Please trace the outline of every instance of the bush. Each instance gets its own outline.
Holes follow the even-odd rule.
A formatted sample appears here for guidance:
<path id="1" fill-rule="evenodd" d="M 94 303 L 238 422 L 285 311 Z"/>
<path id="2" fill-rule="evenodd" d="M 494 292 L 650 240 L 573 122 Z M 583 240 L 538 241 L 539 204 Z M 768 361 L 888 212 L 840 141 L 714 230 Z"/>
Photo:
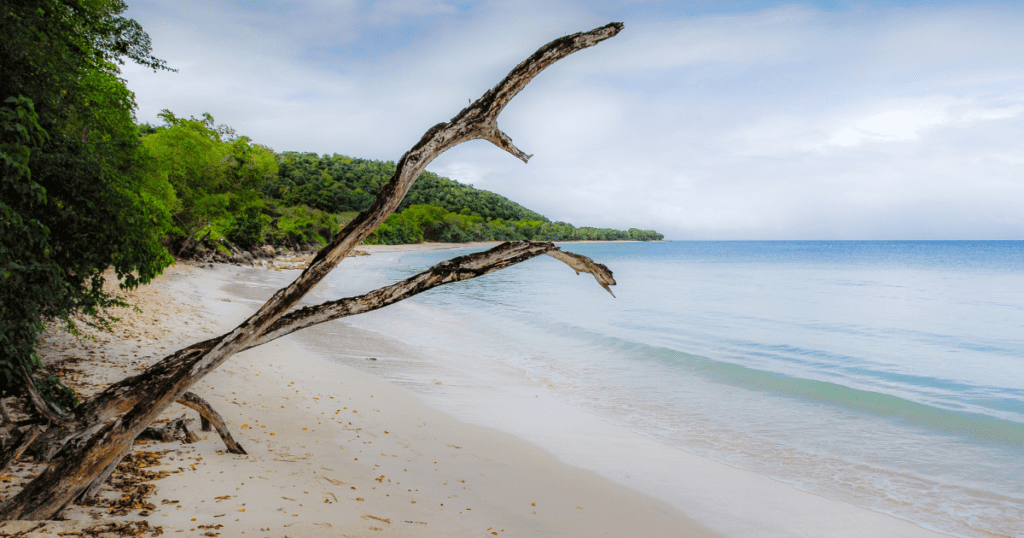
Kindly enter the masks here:
<path id="1" fill-rule="evenodd" d="M 424 239 L 424 233 L 422 228 L 414 221 L 403 214 L 392 214 L 373 233 L 364 240 L 364 244 L 402 244 L 421 243 Z"/>
<path id="2" fill-rule="evenodd" d="M 265 233 L 266 241 L 277 246 L 295 246 L 313 243 L 323 245 L 330 241 L 337 232 L 341 229 L 336 216 L 318 209 L 313 209 L 307 206 L 295 206 L 281 209 L 279 217 L 268 226 Z"/>
<path id="3" fill-rule="evenodd" d="M 263 214 L 260 209 L 254 207 L 247 210 L 234 218 L 225 233 L 226 238 L 233 243 L 246 250 L 250 249 L 264 242 L 265 230 L 271 219 Z"/>

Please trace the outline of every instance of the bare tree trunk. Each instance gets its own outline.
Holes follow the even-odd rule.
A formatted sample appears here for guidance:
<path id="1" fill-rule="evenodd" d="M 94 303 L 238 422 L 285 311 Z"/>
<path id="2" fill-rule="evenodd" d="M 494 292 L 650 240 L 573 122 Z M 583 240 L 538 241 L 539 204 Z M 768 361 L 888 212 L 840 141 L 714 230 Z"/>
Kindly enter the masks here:
<path id="1" fill-rule="evenodd" d="M 335 301 L 287 312 L 397 208 L 407 192 L 428 164 L 446 150 L 469 140 L 486 139 L 524 161 L 531 158 L 513 145 L 511 139 L 497 127 L 497 117 L 510 100 L 542 70 L 566 56 L 616 35 L 624 26 L 616 22 L 588 32 L 575 34 L 552 41 L 514 68 L 507 77 L 447 123 L 436 124 L 398 161 L 395 173 L 369 209 L 359 214 L 321 251 L 293 283 L 280 290 L 252 316 L 229 333 L 185 348 L 157 363 L 138 376 L 119 382 L 76 410 L 74 420 L 80 433 L 72 436 L 54 458 L 50 466 L 13 497 L 0 504 L 0 516 L 4 519 L 52 519 L 68 504 L 96 484 L 130 450 L 133 440 L 169 405 L 181 398 L 193 384 L 238 352 L 317 323 L 386 306 L 435 286 L 479 276 L 545 253 L 569 264 L 576 271 L 590 272 L 605 289 L 614 284 L 610 270 L 581 256 L 561 252 L 552 243 L 507 243 L 483 253 L 455 258 L 405 281 L 356 298 Z M 64 416 L 51 416 L 55 422 L 68 423 Z"/>

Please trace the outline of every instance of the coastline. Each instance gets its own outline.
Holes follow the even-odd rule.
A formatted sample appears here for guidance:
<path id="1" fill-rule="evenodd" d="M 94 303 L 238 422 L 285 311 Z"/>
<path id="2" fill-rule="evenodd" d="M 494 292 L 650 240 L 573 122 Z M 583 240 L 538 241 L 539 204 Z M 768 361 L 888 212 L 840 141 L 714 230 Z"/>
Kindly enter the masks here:
<path id="1" fill-rule="evenodd" d="M 448 250 L 469 248 L 486 249 L 492 248 L 504 242 L 502 241 L 474 241 L 476 242 L 456 243 L 445 243 L 429 242 L 409 244 L 391 245 L 362 245 L 357 248 L 363 250 L 371 254 L 376 253 L 403 252 L 415 252 L 433 250 Z M 575 244 L 606 243 L 633 243 L 641 241 L 625 240 L 618 240 L 614 241 L 606 240 L 593 240 L 589 241 L 553 241 L 553 243 L 570 245 Z M 649 241 L 655 243 L 659 241 Z"/>
<path id="2" fill-rule="evenodd" d="M 662 445 L 549 398 L 528 400 L 498 389 L 498 405 L 506 405 L 521 425 L 494 429 L 467 424 L 431 408 L 405 390 L 383 382 L 373 376 L 308 353 L 287 338 L 238 355 L 202 382 L 196 391 L 217 408 L 250 456 L 225 455 L 219 437 L 206 435 L 198 444 L 156 443 L 146 450 L 170 450 L 196 468 L 156 481 L 155 510 L 145 518 L 164 532 L 196 533 L 199 525 L 224 525 L 217 531 L 226 536 L 335 536 L 343 533 L 360 536 L 445 536 L 477 533 L 516 536 L 666 535 L 679 536 L 940 536 L 904 521 L 808 493 L 771 479 Z M 252 310 L 225 289 L 238 268 L 221 264 L 210 269 L 178 265 L 152 287 L 192 305 L 193 313 L 177 310 L 163 337 L 176 334 L 195 340 L 229 328 Z M 369 246 L 370 253 L 490 246 L 478 243 Z M 602 464 L 587 447 L 607 447 L 626 472 L 595 474 Z M 75 507 L 65 514 L 69 519 L 94 524 L 87 509 Z M 550 444 L 567 424 L 574 425 L 571 443 Z M 83 528 L 70 520 L 61 529 Z M 167 462 L 153 470 L 177 466 Z M 550 420 L 535 420 L 545 412 Z"/>
<path id="3" fill-rule="evenodd" d="M 141 520 L 165 534 L 240 536 L 576 536 L 720 536 L 666 504 L 587 471 L 567 465 L 545 451 L 509 434 L 460 422 L 427 406 L 410 393 L 360 372 L 307 353 L 287 337 L 236 356 L 192 388 L 216 408 L 248 455 L 229 455 L 217 435 L 200 431 L 200 441 L 191 444 L 150 442 L 134 450 L 163 452 L 163 460 L 150 471 L 179 471 L 152 482 L 157 488 L 148 500 L 156 507 L 111 517 L 103 507 L 72 506 L 63 513 L 65 520 L 49 522 L 23 536 L 43 536 Z M 157 341 L 166 351 L 229 328 L 250 315 L 251 308 L 223 290 L 237 269 L 226 264 L 202 269 L 178 264 L 144 290 L 143 314 L 123 313 L 124 337 L 105 337 L 87 346 L 55 334 L 48 335 L 47 361 L 70 354 L 105 357 L 103 364 L 78 363 L 81 394 L 87 395 L 125 370 L 156 362 L 162 353 L 147 353 Z M 11 522 L 0 527 L 0 533 L 14 533 L 34 528 L 40 522 Z M 21 465 L 13 485 L 28 479 L 34 466 Z M 171 419 L 187 411 L 175 404 L 164 416 Z M 100 496 L 115 497 L 119 493 L 105 486 Z M 174 317 L 159 315 L 170 306 Z"/>

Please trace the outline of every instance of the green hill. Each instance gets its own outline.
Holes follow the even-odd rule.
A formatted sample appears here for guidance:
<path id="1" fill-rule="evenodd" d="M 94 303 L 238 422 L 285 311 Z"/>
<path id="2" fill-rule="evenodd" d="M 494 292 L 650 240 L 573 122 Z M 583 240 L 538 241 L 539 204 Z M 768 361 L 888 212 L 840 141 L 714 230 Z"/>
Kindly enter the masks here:
<path id="1" fill-rule="evenodd" d="M 320 156 L 314 153 L 285 152 L 277 155 L 279 172 L 277 177 L 266 182 L 263 187 L 264 194 L 282 200 L 287 205 L 303 205 L 333 213 L 367 210 L 383 184 L 389 180 L 396 168 L 395 163 L 354 158 L 336 154 Z M 547 218 L 502 196 L 445 178 L 428 171 L 423 173 L 410 190 L 398 210 L 403 211 L 413 205 L 426 204 L 441 207 L 450 212 L 511 221 L 531 221 L 550 222 Z"/>
<path id="2" fill-rule="evenodd" d="M 366 241 L 370 243 L 395 244 L 424 242 L 456 242 L 506 240 L 661 240 L 663 236 L 654 231 L 631 229 L 627 231 L 589 227 L 577 228 L 565 222 L 553 223 L 544 216 L 502 196 L 451 180 L 428 171 L 423 173 L 410 190 L 397 211 Z M 266 197 L 279 207 L 305 207 L 331 214 L 342 214 L 362 211 L 368 208 L 382 187 L 396 171 L 395 163 L 355 158 L 336 154 L 320 156 L 315 153 L 284 152 L 277 155 L 278 175 L 266 178 L 261 188 Z M 272 212 L 263 211 L 275 217 L 280 216 Z"/>
<path id="3" fill-rule="evenodd" d="M 367 209 L 396 170 L 395 163 L 333 155 L 293 152 L 277 153 L 242 136 L 237 136 L 230 127 L 216 125 L 212 116 L 179 118 L 166 109 L 160 116 L 166 124 L 159 126 L 143 125 L 138 128 L 146 160 L 141 170 L 146 181 L 140 194 L 160 211 L 151 220 L 159 226 L 164 243 L 178 256 L 215 249 L 227 254 L 233 248 L 249 249 L 262 244 L 305 249 L 328 242 L 356 213 Z M 366 242 L 394 244 L 428 241 L 453 242 L 508 240 L 660 240 L 662 235 L 650 230 L 617 230 L 602 228 L 577 228 L 567 223 L 553 221 L 507 198 L 424 171 L 397 209 Z"/>

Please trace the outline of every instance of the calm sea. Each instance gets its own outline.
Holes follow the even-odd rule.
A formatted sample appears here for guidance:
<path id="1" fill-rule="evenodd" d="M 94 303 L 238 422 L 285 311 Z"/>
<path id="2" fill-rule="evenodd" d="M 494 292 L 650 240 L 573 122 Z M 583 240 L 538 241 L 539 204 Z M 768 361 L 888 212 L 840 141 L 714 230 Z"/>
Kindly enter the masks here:
<path id="1" fill-rule="evenodd" d="M 405 342 L 416 353 L 396 351 L 371 366 L 378 375 L 436 399 L 439 380 L 480 379 L 482 370 L 510 370 L 571 405 L 671 446 L 767 475 L 812 492 L 887 513 L 957 536 L 1024 536 L 1024 242 L 666 242 L 562 245 L 610 266 L 618 282 L 613 299 L 587 275 L 580 276 L 546 256 L 485 277 L 433 290 L 385 310 L 345 321 L 345 328 L 381 333 Z M 355 294 L 407 277 L 465 250 L 383 254 L 346 260 L 317 292 L 322 299 Z M 329 351 L 329 331 L 307 336 L 307 344 Z M 342 360 L 371 368 L 359 352 L 334 351 Z"/>

